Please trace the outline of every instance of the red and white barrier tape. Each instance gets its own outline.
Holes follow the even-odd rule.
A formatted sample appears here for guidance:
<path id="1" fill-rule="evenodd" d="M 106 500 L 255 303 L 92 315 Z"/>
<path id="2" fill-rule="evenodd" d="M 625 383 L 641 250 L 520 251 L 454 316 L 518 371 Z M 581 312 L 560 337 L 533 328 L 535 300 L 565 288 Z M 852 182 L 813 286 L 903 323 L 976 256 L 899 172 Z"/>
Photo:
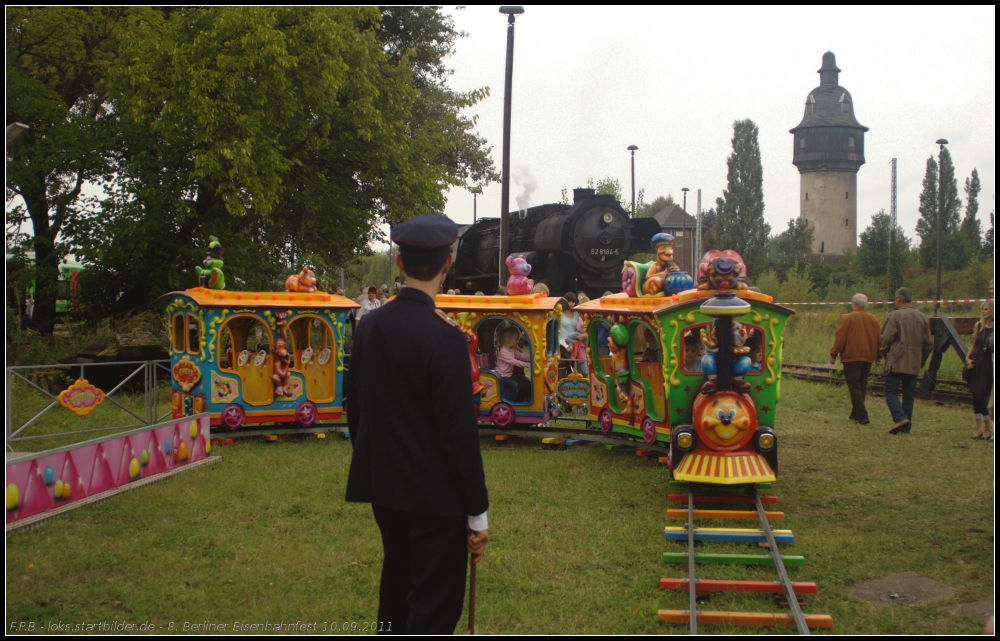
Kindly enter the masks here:
<path id="1" fill-rule="evenodd" d="M 958 303 L 973 303 L 990 301 L 992 299 L 978 298 L 972 299 L 943 299 L 939 301 L 931 300 L 922 300 L 910 301 L 915 304 Z M 786 306 L 793 305 L 850 305 L 851 301 L 843 302 L 779 302 L 775 304 Z M 868 305 L 886 305 L 891 304 L 895 301 L 869 301 Z"/>

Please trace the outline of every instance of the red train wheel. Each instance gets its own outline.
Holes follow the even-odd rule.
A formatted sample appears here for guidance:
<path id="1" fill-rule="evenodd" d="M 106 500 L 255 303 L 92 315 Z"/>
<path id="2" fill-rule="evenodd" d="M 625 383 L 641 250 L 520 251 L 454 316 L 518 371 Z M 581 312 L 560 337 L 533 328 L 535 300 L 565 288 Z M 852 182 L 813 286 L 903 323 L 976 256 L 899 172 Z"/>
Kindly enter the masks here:
<path id="1" fill-rule="evenodd" d="M 298 425 L 304 428 L 308 428 L 316 421 L 318 414 L 318 410 L 314 403 L 306 401 L 299 404 L 296 409 L 295 418 Z"/>
<path id="2" fill-rule="evenodd" d="M 515 415 L 512 407 L 505 403 L 498 403 L 492 407 L 490 414 L 492 422 L 498 427 L 502 428 L 507 427 L 513 423 Z"/>
<path id="3" fill-rule="evenodd" d="M 245 417 L 245 413 L 242 407 L 238 404 L 233 403 L 226 406 L 222 411 L 220 419 L 222 424 L 227 430 L 232 431 L 236 430 L 244 424 Z"/>
<path id="4" fill-rule="evenodd" d="M 599 422 L 602 433 L 606 435 L 612 432 L 613 426 L 612 414 L 606 407 L 599 413 Z"/>
<path id="5" fill-rule="evenodd" d="M 645 444 L 654 444 L 656 441 L 656 429 L 654 421 L 650 417 L 645 417 L 641 424 L 641 430 Z"/>

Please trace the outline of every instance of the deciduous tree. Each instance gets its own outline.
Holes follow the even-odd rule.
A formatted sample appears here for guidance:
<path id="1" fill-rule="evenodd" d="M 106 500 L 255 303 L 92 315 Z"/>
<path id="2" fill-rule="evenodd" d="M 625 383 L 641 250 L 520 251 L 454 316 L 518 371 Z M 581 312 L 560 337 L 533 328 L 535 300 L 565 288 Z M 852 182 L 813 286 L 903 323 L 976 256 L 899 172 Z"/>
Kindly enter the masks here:
<path id="1" fill-rule="evenodd" d="M 766 267 L 766 252 L 770 229 L 763 216 L 764 204 L 762 185 L 762 168 L 757 126 L 751 119 L 734 121 L 734 132 L 732 140 L 733 153 L 728 157 L 727 188 L 716 202 L 716 209 L 703 219 L 703 231 L 707 222 L 711 225 L 705 236 L 705 249 L 733 249 L 742 256 L 750 273 Z"/>
<path id="2" fill-rule="evenodd" d="M 53 332 L 59 263 L 66 250 L 61 234 L 87 207 L 87 199 L 80 197 L 85 183 L 107 174 L 113 138 L 109 133 L 109 103 L 103 80 L 117 53 L 122 39 L 129 36 L 140 25 L 156 24 L 160 15 L 151 9 L 114 7 L 8 7 L 7 12 L 7 121 L 25 123 L 31 128 L 18 139 L 8 156 L 6 189 L 9 203 L 12 196 L 20 196 L 25 204 L 7 209 L 8 228 L 18 228 L 23 220 L 32 223 L 30 246 L 35 254 L 35 308 L 33 324 L 45 335 Z"/>

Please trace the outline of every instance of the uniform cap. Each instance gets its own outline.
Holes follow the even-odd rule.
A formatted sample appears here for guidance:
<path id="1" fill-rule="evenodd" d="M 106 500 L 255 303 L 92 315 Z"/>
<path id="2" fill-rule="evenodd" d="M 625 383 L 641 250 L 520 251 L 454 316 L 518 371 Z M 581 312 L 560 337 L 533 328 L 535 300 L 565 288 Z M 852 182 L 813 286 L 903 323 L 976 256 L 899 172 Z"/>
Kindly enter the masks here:
<path id="1" fill-rule="evenodd" d="M 444 262 L 451 252 L 451 246 L 458 237 L 458 225 L 443 214 L 430 213 L 414 217 L 394 227 L 390 233 L 391 240 L 399 246 L 400 253 L 406 262 L 415 267 L 436 265 Z"/>
<path id="2" fill-rule="evenodd" d="M 655 249 L 656 245 L 660 243 L 666 242 L 673 243 L 674 238 L 671 234 L 665 233 L 658 233 L 653 235 L 650 242 L 651 248 Z"/>

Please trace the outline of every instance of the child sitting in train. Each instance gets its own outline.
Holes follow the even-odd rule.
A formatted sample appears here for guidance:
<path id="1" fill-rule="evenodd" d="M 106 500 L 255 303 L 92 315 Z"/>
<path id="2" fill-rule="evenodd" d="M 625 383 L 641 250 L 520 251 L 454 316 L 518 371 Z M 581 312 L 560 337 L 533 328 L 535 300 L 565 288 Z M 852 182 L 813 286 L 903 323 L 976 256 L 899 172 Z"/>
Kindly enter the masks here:
<path id="1" fill-rule="evenodd" d="M 496 371 L 502 377 L 505 393 L 508 399 L 515 402 L 523 402 L 530 396 L 530 381 L 522 376 L 514 376 L 514 368 L 519 367 L 529 370 L 531 366 L 529 356 L 517 349 L 521 332 L 516 327 L 508 327 L 500 333 L 500 342 L 501 346 L 498 353 L 496 365 Z"/>

